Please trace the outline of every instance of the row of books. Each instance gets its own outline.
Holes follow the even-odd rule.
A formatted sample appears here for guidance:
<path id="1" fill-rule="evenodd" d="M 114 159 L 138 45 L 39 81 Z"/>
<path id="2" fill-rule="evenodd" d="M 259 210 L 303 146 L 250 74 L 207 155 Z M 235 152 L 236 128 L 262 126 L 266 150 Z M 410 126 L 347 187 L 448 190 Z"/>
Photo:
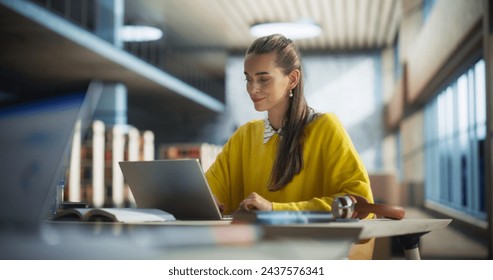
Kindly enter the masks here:
<path id="1" fill-rule="evenodd" d="M 107 126 L 101 121 L 96 120 L 90 126 L 84 138 L 80 136 L 81 130 L 79 124 L 76 126 L 69 167 L 67 171 L 63 196 L 63 201 L 86 203 L 90 207 L 136 207 L 135 201 L 129 187 L 125 181 L 118 163 L 119 161 L 156 160 L 154 135 L 152 131 L 140 131 L 135 127 L 127 125 L 119 125 Z M 160 144 L 156 159 L 171 159 L 198 158 L 205 172 L 209 168 L 222 148 L 221 146 L 205 143 L 175 143 L 171 144 Z"/>
<path id="2" fill-rule="evenodd" d="M 116 125 L 108 127 L 101 121 L 95 120 L 89 128 L 86 136 L 82 139 L 80 132 L 80 126 L 76 126 L 69 167 L 67 171 L 64 192 L 64 200 L 74 202 L 85 202 L 90 207 L 135 207 L 135 201 L 128 187 L 124 181 L 123 175 L 119 167 L 118 162 L 126 160 L 155 160 L 154 135 L 152 131 L 140 131 L 136 128 L 128 125 Z"/>

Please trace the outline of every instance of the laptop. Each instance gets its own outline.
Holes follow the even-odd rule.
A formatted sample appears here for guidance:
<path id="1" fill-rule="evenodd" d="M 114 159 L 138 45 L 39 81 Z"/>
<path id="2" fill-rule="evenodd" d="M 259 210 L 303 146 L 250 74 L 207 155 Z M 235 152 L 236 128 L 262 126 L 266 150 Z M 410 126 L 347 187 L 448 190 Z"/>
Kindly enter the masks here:
<path id="1" fill-rule="evenodd" d="M 99 82 L 92 82 L 86 91 L 70 93 L 61 95 L 13 102 L 0 105 L 0 224 L 13 224 L 36 228 L 43 218 L 47 218 L 54 211 L 57 183 L 64 178 L 70 152 L 76 121 L 81 120 L 81 132 L 91 118 L 101 93 L 101 88 Z"/>
<path id="2" fill-rule="evenodd" d="M 173 215 L 178 220 L 223 220 L 222 216 L 207 182 L 202 168 L 198 159 L 179 159 L 174 160 L 134 161 L 127 161 L 119 162 L 124 177 L 129 186 L 134 197 L 138 208 L 156 208 L 167 212 Z"/>

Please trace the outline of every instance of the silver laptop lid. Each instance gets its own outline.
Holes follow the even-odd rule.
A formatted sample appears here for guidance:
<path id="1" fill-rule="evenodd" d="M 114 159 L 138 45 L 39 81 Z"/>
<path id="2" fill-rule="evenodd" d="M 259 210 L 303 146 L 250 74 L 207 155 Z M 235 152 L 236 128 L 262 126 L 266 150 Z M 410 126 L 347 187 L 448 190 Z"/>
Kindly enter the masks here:
<path id="1" fill-rule="evenodd" d="M 209 187 L 198 159 L 181 159 L 179 160 L 132 161 L 119 162 L 125 179 L 129 186 L 139 208 L 157 208 L 173 214 L 177 220 L 219 220 L 222 218 Z"/>

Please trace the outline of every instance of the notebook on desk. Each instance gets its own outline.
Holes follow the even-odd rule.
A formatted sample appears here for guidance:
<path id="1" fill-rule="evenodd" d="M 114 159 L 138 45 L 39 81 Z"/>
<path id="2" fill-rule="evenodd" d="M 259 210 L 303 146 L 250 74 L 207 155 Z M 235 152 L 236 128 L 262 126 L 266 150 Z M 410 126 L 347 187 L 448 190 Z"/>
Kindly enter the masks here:
<path id="1" fill-rule="evenodd" d="M 156 208 L 167 212 L 175 216 L 176 220 L 218 220 L 227 219 L 222 217 L 219 209 L 216 204 L 212 193 L 209 187 L 203 171 L 198 159 L 181 159 L 175 160 L 135 161 L 127 161 L 119 162 L 120 167 L 134 197 L 138 208 Z"/>
<path id="2" fill-rule="evenodd" d="M 81 133 L 91 120 L 102 90 L 100 82 L 93 82 L 86 91 L 51 96 L 26 100 L 19 100 L 0 105 L 0 223 L 13 224 L 20 224 L 35 227 L 54 210 L 57 181 L 64 178 L 73 137 L 77 121 L 81 121 Z"/>

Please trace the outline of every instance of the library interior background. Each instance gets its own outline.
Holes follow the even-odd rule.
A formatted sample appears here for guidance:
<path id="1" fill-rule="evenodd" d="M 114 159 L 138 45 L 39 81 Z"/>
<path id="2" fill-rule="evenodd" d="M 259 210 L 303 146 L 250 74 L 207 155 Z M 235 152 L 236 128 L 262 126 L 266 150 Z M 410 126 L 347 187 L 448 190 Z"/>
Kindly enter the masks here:
<path id="1" fill-rule="evenodd" d="M 24 0 L 16 1 L 0 0 L 0 105 L 86 91 L 97 82 L 102 92 L 89 124 L 76 126 L 64 173 L 63 201 L 83 201 L 93 207 L 135 207 L 135 202 L 116 162 L 123 160 L 140 160 L 198 158 L 206 171 L 236 128 L 253 119 L 265 118 L 264 113 L 256 112 L 246 92 L 243 70 L 244 53 L 254 38 L 250 29 L 259 23 L 278 22 L 307 22 L 320 28 L 314 37 L 294 40 L 302 52 L 306 97 L 309 105 L 319 112 L 335 112 L 347 130 L 368 171 L 376 202 L 405 206 L 409 217 L 453 218 L 452 224 L 446 229 L 421 239 L 422 259 L 492 259 L 493 117 L 493 38 L 492 2 L 485 0 L 326 0 L 229 0 L 132 0 Z M 378 240 L 374 258 L 399 258 L 394 239 Z M 137 38 L 129 36 L 130 27 L 154 27 L 156 38 Z"/>

